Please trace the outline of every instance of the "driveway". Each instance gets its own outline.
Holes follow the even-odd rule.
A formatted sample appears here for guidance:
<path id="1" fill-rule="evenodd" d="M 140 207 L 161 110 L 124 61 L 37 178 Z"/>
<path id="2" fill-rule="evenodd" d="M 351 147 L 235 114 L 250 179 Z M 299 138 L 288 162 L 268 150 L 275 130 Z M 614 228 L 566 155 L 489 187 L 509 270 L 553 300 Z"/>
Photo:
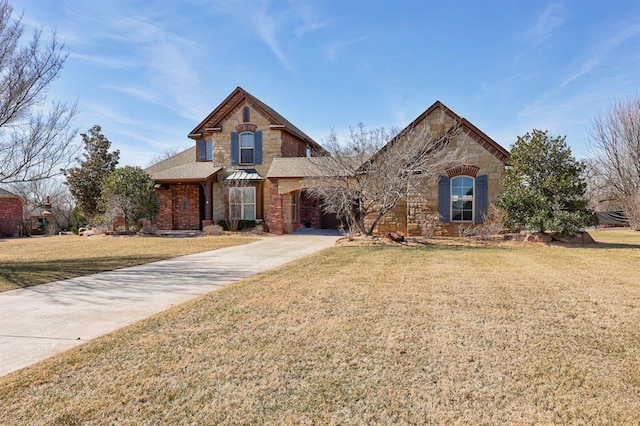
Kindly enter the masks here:
<path id="1" fill-rule="evenodd" d="M 210 251 L 147 264 L 0 293 L 0 377 L 24 367 L 183 302 L 242 279 L 292 261 L 333 245 L 339 236 L 336 232 L 320 232 L 267 237 L 249 244 Z"/>

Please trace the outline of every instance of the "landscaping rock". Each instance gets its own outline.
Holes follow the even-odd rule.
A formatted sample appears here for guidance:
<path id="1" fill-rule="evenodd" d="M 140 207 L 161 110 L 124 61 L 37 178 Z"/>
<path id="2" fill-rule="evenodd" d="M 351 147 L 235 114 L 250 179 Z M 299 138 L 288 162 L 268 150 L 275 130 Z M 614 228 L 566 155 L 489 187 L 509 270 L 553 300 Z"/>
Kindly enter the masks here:
<path id="1" fill-rule="evenodd" d="M 581 232 L 571 237 L 564 236 L 557 234 L 551 234 L 554 241 L 561 242 L 565 244 L 576 245 L 595 244 L 595 242 L 591 236 L 588 232 Z"/>
<path id="2" fill-rule="evenodd" d="M 395 242 L 400 243 L 405 242 L 405 238 L 401 234 L 394 232 L 390 232 L 386 234 L 387 238 L 388 238 Z"/>

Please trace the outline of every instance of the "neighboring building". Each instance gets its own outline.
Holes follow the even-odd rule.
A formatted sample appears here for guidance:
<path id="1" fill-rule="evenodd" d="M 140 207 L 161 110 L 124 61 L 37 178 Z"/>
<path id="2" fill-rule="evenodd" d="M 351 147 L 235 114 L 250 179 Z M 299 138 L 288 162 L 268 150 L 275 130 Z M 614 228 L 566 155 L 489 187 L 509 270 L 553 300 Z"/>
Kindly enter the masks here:
<path id="1" fill-rule="evenodd" d="M 322 158 L 315 158 L 324 151 L 321 146 L 271 108 L 244 90 L 238 87 L 188 135 L 194 142 L 194 146 L 147 169 L 156 184 L 156 194 L 161 208 L 154 223 L 160 229 L 201 229 L 204 225 L 227 218 L 231 219 L 263 221 L 269 231 L 278 234 L 291 232 L 305 225 L 315 228 L 336 228 L 339 222 L 335 216 L 321 211 L 320 200 L 309 197 L 304 190 L 309 185 L 306 179 L 322 170 Z M 439 126 L 443 111 L 448 120 L 457 122 L 462 132 L 451 146 L 459 146 L 466 152 L 465 163 L 453 168 L 431 184 L 421 197 L 403 201 L 380 222 L 378 233 L 394 231 L 408 236 L 421 233 L 421 221 L 425 212 L 437 212 L 443 226 L 454 232 L 457 225 L 480 223 L 489 203 L 495 201 L 500 191 L 500 183 L 509 155 L 507 151 L 465 119 L 458 116 L 438 101 L 417 118 L 410 126 Z"/>
<path id="2" fill-rule="evenodd" d="M 23 200 L 18 196 L 0 188 L 0 237 L 9 237 L 22 235 L 23 221 Z"/>

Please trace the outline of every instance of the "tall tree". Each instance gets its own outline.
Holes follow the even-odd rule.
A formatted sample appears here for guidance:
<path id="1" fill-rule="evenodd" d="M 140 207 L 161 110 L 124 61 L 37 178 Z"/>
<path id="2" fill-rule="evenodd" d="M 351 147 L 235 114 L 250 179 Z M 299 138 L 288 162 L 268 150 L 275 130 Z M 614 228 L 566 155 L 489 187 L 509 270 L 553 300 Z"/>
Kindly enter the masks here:
<path id="1" fill-rule="evenodd" d="M 76 107 L 57 102 L 46 105 L 47 91 L 55 78 L 59 75 L 67 56 L 64 45 L 57 40 L 55 32 L 49 42 L 43 42 L 41 30 L 35 31 L 30 42 L 23 42 L 24 28 L 20 18 L 13 19 L 13 9 L 7 0 L 0 0 L 0 184 L 41 180 L 60 174 L 60 168 L 68 166 L 79 148 L 73 141 L 77 132 L 69 127 L 76 112 Z"/>
<path id="2" fill-rule="evenodd" d="M 159 206 L 154 195 L 154 183 L 152 178 L 140 167 L 127 166 L 118 168 L 104 178 L 102 192 L 101 200 L 105 207 L 105 218 L 112 222 L 118 217 L 122 217 L 124 221 L 125 230 L 129 230 L 131 224 L 137 222 L 138 219 L 149 218 L 157 213 Z"/>
<path id="3" fill-rule="evenodd" d="M 341 143 L 333 131 L 325 145 L 329 154 L 315 161 L 316 171 L 311 173 L 309 193 L 323 200 L 322 208 L 329 213 L 335 213 L 345 221 L 350 229 L 365 235 L 371 235 L 382 218 L 404 198 L 411 194 L 419 193 L 426 181 L 435 177 L 447 168 L 465 161 L 463 153 L 449 142 L 455 139 L 460 131 L 458 123 L 447 119 L 443 111 L 439 130 L 433 131 L 425 122 L 399 132 L 395 129 L 387 130 L 381 128 L 369 131 L 360 123 L 357 130 L 352 129 L 347 142 Z"/>
<path id="4" fill-rule="evenodd" d="M 100 202 L 104 178 L 115 170 L 119 160 L 119 150 L 109 152 L 112 143 L 102 134 L 100 125 L 95 125 L 86 133 L 81 134 L 84 146 L 83 159 L 76 158 L 80 166 L 64 170 L 67 184 L 81 214 L 91 220 L 103 212 Z"/>
<path id="5" fill-rule="evenodd" d="M 575 159 L 565 141 L 565 137 L 550 137 L 547 132 L 535 129 L 531 132 L 519 137 L 511 148 L 510 165 L 505 172 L 503 179 L 504 190 L 499 199 L 498 204 L 506 213 L 506 225 L 512 227 L 525 227 L 541 232 L 555 232 L 566 235 L 573 235 L 581 228 L 589 223 L 590 216 L 586 211 L 587 202 L 585 198 L 586 184 L 583 179 L 585 168 L 585 164 Z"/>
<path id="6" fill-rule="evenodd" d="M 603 204 L 624 211 L 633 229 L 640 230 L 640 96 L 615 103 L 606 114 L 596 116 L 592 121 L 591 138 L 592 153 L 591 158 L 593 177 L 590 190 L 596 197 L 595 204 Z"/>

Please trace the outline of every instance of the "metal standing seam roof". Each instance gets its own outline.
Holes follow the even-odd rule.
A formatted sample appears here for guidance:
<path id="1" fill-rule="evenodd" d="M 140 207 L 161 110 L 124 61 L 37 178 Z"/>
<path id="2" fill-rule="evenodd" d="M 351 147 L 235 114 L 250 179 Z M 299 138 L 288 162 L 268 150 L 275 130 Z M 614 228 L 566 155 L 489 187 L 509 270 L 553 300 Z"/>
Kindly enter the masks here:
<path id="1" fill-rule="evenodd" d="M 264 181 L 264 177 L 263 177 L 254 169 L 240 169 L 236 170 L 228 176 L 224 178 L 224 181 L 247 181 L 249 182 Z"/>

